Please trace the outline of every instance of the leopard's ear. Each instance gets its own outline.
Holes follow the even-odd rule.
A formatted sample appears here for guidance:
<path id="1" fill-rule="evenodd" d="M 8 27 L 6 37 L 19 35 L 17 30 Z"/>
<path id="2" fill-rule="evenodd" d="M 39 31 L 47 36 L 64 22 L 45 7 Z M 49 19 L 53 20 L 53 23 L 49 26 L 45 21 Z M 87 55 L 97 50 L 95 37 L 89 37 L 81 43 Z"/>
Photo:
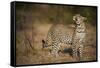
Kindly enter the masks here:
<path id="1" fill-rule="evenodd" d="M 77 15 L 75 15 L 74 17 L 73 15 L 73 20 L 76 21 L 77 17 Z"/>
<path id="2" fill-rule="evenodd" d="M 76 21 L 76 16 L 73 16 L 73 20 Z"/>

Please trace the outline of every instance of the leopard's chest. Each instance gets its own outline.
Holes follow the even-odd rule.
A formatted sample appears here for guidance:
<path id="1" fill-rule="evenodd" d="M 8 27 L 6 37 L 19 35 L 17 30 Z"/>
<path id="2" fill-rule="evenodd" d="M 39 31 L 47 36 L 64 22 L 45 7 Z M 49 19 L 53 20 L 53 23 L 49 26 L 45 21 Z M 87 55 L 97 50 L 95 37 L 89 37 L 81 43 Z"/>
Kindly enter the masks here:
<path id="1" fill-rule="evenodd" d="M 85 32 L 83 33 L 78 33 L 77 31 L 76 36 L 76 38 L 81 39 L 85 38 L 86 34 Z"/>
<path id="2" fill-rule="evenodd" d="M 84 24 L 80 24 L 82 25 L 79 25 L 76 27 L 75 34 L 77 38 L 81 39 L 85 37 L 86 33 L 85 25 Z"/>

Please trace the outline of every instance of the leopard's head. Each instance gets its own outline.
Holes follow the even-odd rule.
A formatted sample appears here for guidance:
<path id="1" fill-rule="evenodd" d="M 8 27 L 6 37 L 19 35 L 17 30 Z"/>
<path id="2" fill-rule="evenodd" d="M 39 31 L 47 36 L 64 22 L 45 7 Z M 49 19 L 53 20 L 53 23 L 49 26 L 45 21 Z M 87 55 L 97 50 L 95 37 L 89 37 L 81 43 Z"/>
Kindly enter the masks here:
<path id="1" fill-rule="evenodd" d="M 73 16 L 73 20 L 74 20 L 76 25 L 80 25 L 81 23 L 85 23 L 83 22 L 87 20 L 87 18 L 80 15 L 81 14 L 75 14 L 77 15 Z"/>

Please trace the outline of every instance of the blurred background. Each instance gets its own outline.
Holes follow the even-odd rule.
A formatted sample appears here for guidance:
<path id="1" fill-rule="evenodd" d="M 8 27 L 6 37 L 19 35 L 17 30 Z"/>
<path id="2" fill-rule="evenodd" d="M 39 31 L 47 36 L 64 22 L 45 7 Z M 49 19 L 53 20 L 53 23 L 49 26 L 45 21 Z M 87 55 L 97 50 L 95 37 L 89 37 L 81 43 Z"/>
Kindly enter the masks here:
<path id="1" fill-rule="evenodd" d="M 17 65 L 32 64 L 37 64 L 54 63 L 69 62 L 73 62 L 73 58 L 72 58 L 67 54 L 62 55 L 62 53 L 60 57 L 57 58 L 59 59 L 55 61 L 49 54 L 48 56 L 48 50 L 42 50 L 42 44 L 41 40 L 46 38 L 47 33 L 50 27 L 53 25 L 60 23 L 61 20 L 63 25 L 64 23 L 67 26 L 71 26 L 73 24 L 73 20 L 72 19 L 75 14 L 79 14 L 87 18 L 86 24 L 87 34 L 85 46 L 84 52 L 84 56 L 83 61 L 92 61 L 96 60 L 96 30 L 97 24 L 96 26 L 97 20 L 97 7 L 83 6 L 79 6 L 63 5 L 45 4 L 41 4 L 23 3 L 16 3 L 16 61 Z M 70 27 L 69 29 L 71 29 Z"/>

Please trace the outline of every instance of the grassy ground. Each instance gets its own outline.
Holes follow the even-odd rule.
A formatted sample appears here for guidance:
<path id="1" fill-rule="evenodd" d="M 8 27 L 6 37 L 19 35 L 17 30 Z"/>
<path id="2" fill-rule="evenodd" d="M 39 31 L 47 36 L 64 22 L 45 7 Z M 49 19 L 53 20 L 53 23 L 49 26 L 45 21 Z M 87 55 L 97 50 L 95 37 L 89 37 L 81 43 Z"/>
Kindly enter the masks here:
<path id="1" fill-rule="evenodd" d="M 60 56 L 55 59 L 52 55 L 49 54 L 49 50 L 47 48 L 46 50 L 42 49 L 42 39 L 45 39 L 46 37 L 46 35 L 48 31 L 51 26 L 51 24 L 43 24 L 35 23 L 37 24 L 33 24 L 34 29 L 33 27 L 33 29 L 29 29 L 17 31 L 16 38 L 16 61 L 17 65 L 33 64 L 41 64 L 50 63 L 54 63 L 69 62 L 75 62 L 73 58 L 68 54 L 70 53 L 60 53 Z M 95 27 L 91 26 L 92 25 L 87 24 L 88 28 L 87 26 L 87 35 L 86 39 L 87 39 L 85 44 L 83 57 L 83 61 L 91 61 L 96 60 L 96 32 Z M 72 32 L 71 29 L 72 28 L 68 28 L 70 29 L 66 29 L 69 30 L 71 32 Z M 68 25 L 66 26 L 71 27 L 72 26 Z M 32 47 L 29 46 L 31 45 Z"/>

